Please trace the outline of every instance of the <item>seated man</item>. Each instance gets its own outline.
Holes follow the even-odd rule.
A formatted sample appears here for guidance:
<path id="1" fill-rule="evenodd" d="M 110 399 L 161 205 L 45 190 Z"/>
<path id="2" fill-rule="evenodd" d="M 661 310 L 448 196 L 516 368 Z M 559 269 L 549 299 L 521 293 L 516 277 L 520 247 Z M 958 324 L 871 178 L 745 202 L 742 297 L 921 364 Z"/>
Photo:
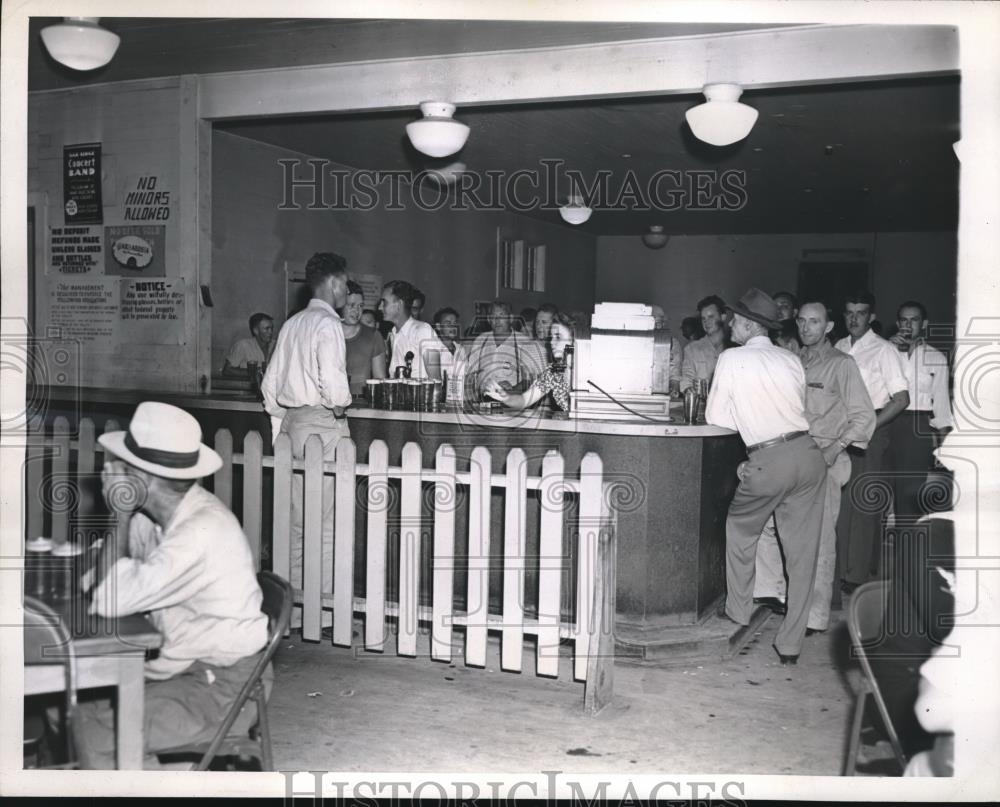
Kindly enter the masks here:
<path id="1" fill-rule="evenodd" d="M 240 339 L 233 344 L 225 360 L 222 370 L 222 376 L 245 379 L 248 362 L 256 362 L 262 370 L 269 359 L 273 345 L 274 325 L 273 319 L 267 314 L 258 312 L 252 315 L 249 320 L 249 327 L 252 337 Z"/>
<path id="2" fill-rule="evenodd" d="M 106 453 L 101 484 L 108 505 L 118 513 L 118 535 L 104 546 L 96 568 L 99 583 L 93 593 L 92 612 L 111 617 L 146 612 L 164 640 L 157 656 L 145 662 L 144 735 L 147 767 L 157 767 L 152 753 L 181 745 L 210 740 L 256 664 L 268 638 L 268 618 L 261 612 L 262 596 L 249 543 L 236 518 L 221 501 L 198 484 L 200 478 L 211 475 L 223 464 L 217 453 L 201 443 L 201 427 L 189 413 L 158 401 L 139 404 L 127 431 L 107 432 L 98 438 Z M 75 730 L 82 769 L 115 768 L 115 718 L 107 698 L 80 702 Z M 252 708 L 237 721 L 235 729 L 248 728 L 254 714 Z M 264 677 L 268 690 L 274 675 L 269 667 Z"/>

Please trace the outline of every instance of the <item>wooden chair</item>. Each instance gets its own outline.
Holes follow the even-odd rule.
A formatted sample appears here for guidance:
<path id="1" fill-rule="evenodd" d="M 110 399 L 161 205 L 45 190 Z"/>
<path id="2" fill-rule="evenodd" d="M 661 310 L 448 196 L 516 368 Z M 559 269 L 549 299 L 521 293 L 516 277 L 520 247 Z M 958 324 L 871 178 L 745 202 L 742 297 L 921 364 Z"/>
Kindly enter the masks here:
<path id="1" fill-rule="evenodd" d="M 273 771 L 273 762 L 267 710 L 266 692 L 262 677 L 288 628 L 292 604 L 292 590 L 288 582 L 274 573 L 265 571 L 258 574 L 257 578 L 263 594 L 262 611 L 269 617 L 269 638 L 263 653 L 213 738 L 210 742 L 187 745 L 157 752 L 159 758 L 200 755 L 200 759 L 191 770 L 206 771 L 216 757 L 253 757 L 260 760 L 262 771 Z M 248 733 L 230 733 L 242 710 L 252 697 L 257 706 L 257 720 Z"/>
<path id="2" fill-rule="evenodd" d="M 75 749 L 71 727 L 77 702 L 77 686 L 76 661 L 69 631 L 58 614 L 44 602 L 30 596 L 24 596 L 24 666 L 63 666 L 66 692 L 63 732 L 66 762 L 44 768 L 76 768 Z"/>
<path id="3" fill-rule="evenodd" d="M 866 648 L 871 649 L 881 636 L 891 582 L 879 580 L 863 584 L 854 591 L 848 606 L 848 626 L 853 648 L 863 673 L 860 690 L 857 694 L 847 757 L 844 768 L 844 776 L 855 776 L 863 726 L 863 718 L 869 697 L 873 698 L 886 731 L 896 761 L 902 773 L 906 766 L 906 758 L 869 659 Z"/>

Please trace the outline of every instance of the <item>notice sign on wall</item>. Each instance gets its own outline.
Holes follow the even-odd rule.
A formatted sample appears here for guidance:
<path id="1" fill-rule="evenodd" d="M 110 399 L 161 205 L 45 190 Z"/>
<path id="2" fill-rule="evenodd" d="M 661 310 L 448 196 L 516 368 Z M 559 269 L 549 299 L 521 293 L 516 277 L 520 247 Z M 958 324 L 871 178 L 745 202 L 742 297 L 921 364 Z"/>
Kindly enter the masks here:
<path id="1" fill-rule="evenodd" d="M 49 265 L 52 272 L 63 274 L 85 274 L 100 269 L 104 261 L 104 250 L 100 227 L 76 227 L 50 227 L 49 250 Z"/>
<path id="2" fill-rule="evenodd" d="M 155 175 L 146 175 L 132 178 L 126 181 L 123 216 L 124 220 L 137 222 L 146 221 L 167 221 L 170 216 L 170 192 L 161 187 L 160 178 Z"/>
<path id="3" fill-rule="evenodd" d="M 105 274 L 132 277 L 163 277 L 165 273 L 164 251 L 165 237 L 165 225 L 128 225 L 105 227 Z"/>
<path id="4" fill-rule="evenodd" d="M 355 274 L 351 277 L 363 288 L 363 307 L 377 310 L 383 287 L 383 279 L 381 275 L 369 274 Z"/>
<path id="5" fill-rule="evenodd" d="M 99 224 L 103 222 L 101 156 L 101 143 L 90 143 L 64 146 L 64 175 L 63 179 L 65 224 Z"/>
<path id="6" fill-rule="evenodd" d="M 119 319 L 119 281 L 100 277 L 87 280 L 54 279 L 50 286 L 49 326 L 59 329 L 61 339 L 70 340 L 86 346 L 100 345 L 110 347 L 116 339 Z"/>
<path id="7" fill-rule="evenodd" d="M 131 344 L 184 344 L 185 294 L 183 281 L 174 279 L 148 280 L 121 280 L 121 300 L 120 311 L 121 327 L 120 336 L 123 342 Z"/>

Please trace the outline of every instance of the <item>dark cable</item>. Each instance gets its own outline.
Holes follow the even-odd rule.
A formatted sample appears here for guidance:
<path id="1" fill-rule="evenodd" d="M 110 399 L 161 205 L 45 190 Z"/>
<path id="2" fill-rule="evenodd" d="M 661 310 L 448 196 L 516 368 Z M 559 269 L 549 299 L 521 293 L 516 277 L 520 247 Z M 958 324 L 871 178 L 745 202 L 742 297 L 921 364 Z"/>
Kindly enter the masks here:
<path id="1" fill-rule="evenodd" d="M 651 417 L 635 410 L 617 399 L 591 380 L 587 379 L 586 383 L 597 389 L 601 393 L 617 405 L 632 414 L 640 418 L 656 423 L 671 423 L 675 421 L 669 416 L 664 419 Z"/>

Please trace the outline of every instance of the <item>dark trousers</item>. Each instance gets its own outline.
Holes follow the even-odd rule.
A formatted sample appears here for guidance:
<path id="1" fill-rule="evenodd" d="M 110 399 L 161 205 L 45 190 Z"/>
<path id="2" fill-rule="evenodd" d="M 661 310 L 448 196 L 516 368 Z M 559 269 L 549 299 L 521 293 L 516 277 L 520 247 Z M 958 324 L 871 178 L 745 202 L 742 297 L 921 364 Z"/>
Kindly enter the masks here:
<path id="1" fill-rule="evenodd" d="M 887 465 L 892 471 L 894 510 L 897 521 L 912 519 L 940 509 L 940 505 L 950 503 L 950 491 L 936 483 L 944 480 L 932 477 L 933 484 L 928 485 L 929 476 L 934 469 L 933 452 L 937 443 L 935 434 L 929 423 L 933 413 L 906 411 L 893 420 L 887 427 L 889 431 L 889 448 L 887 456 Z"/>
<path id="2" fill-rule="evenodd" d="M 782 543 L 788 580 L 787 593 L 787 613 L 777 633 L 775 646 L 780 654 L 799 655 L 806 629 L 816 571 L 825 496 L 826 464 L 819 449 L 811 437 L 805 435 L 791 441 L 760 449 L 752 453 L 729 509 L 726 524 L 726 568 L 727 588 L 726 611 L 729 617 L 741 624 L 748 624 L 753 606 L 756 547 L 763 526 L 773 513 Z"/>
<path id="3" fill-rule="evenodd" d="M 866 649 L 888 710 L 908 756 L 931 747 L 934 739 L 920 724 L 913 709 L 919 690 L 920 668 L 936 647 L 946 642 L 954 622 L 954 597 L 937 568 L 954 571 L 954 526 L 950 520 L 934 517 L 890 529 L 891 588 L 878 643 Z"/>
<path id="4" fill-rule="evenodd" d="M 843 491 L 837 523 L 837 560 L 841 579 L 853 584 L 863 584 L 877 574 L 882 546 L 882 528 L 885 512 L 891 500 L 891 483 L 886 477 L 886 456 L 889 444 L 888 426 L 877 428 L 866 450 L 849 449 L 852 464 L 851 477 Z"/>

